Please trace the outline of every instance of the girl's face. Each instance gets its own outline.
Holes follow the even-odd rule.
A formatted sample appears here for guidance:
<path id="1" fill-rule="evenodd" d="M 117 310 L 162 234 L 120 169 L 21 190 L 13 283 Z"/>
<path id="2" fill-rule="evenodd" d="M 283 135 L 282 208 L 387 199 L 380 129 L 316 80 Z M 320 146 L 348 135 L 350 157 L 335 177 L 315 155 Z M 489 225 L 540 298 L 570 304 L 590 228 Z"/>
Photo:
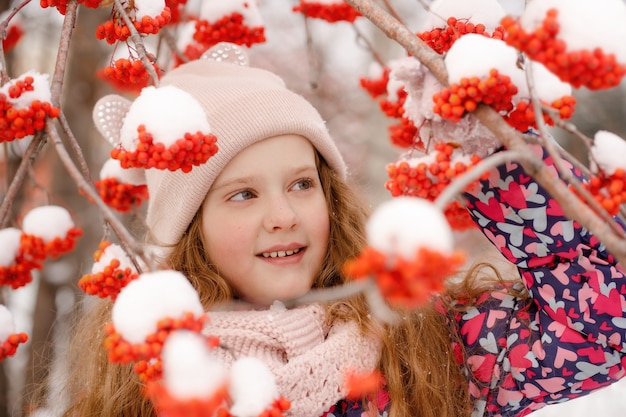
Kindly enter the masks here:
<path id="1" fill-rule="evenodd" d="M 219 273 L 233 288 L 237 296 L 249 302 L 268 305 L 277 300 L 285 300 L 303 295 L 310 289 L 315 278 L 320 271 L 326 254 L 330 229 L 328 209 L 317 171 L 314 149 L 308 140 L 296 135 L 284 135 L 263 140 L 248 147 L 235 156 L 226 166 L 217 178 L 206 196 L 202 209 L 202 229 L 208 255 Z"/>

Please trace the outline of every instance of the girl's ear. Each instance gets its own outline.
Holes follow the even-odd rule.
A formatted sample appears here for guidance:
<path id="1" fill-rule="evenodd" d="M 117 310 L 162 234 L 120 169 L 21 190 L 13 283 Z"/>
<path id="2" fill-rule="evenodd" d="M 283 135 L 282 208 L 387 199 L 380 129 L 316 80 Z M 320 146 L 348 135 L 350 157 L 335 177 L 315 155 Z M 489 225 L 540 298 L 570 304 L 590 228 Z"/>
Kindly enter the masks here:
<path id="1" fill-rule="evenodd" d="M 93 116 L 94 123 L 101 135 L 115 147 L 120 143 L 120 133 L 124 119 L 131 105 L 131 101 L 119 95 L 112 94 L 100 98 L 94 107 Z"/>

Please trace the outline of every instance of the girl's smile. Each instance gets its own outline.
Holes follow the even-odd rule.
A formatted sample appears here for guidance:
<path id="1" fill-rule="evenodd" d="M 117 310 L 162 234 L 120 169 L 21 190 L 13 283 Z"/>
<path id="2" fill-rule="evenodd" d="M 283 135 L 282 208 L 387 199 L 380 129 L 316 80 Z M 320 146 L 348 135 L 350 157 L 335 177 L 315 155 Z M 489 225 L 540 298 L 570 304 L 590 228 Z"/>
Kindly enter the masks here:
<path id="1" fill-rule="evenodd" d="M 327 250 L 330 226 L 327 205 L 318 174 L 314 148 L 306 138 L 294 135 L 284 135 L 263 140 L 244 149 L 229 162 L 214 182 L 203 204 L 203 231 L 208 255 L 218 271 L 230 284 L 238 297 L 253 303 L 270 304 L 275 300 L 283 300 L 300 296 L 309 290 L 316 276 L 320 272 Z"/>

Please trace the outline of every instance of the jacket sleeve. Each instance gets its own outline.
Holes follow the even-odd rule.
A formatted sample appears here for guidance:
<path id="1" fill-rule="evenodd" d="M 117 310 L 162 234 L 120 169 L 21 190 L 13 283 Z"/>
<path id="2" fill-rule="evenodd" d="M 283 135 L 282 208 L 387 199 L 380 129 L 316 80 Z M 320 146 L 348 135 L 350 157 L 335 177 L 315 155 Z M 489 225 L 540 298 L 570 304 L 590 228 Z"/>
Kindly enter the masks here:
<path id="1" fill-rule="evenodd" d="M 482 181 L 464 196 L 469 212 L 484 234 L 508 260 L 517 266 L 531 298 L 525 299 L 495 292 L 467 312 L 457 317 L 461 339 L 465 349 L 468 368 L 473 375 L 470 379 L 470 394 L 478 404 L 475 415 L 524 415 L 547 404 L 560 402 L 586 394 L 620 379 L 625 373 L 626 358 L 622 353 L 626 343 L 626 284 L 625 271 L 606 250 L 599 240 L 576 222 L 565 217 L 559 204 L 516 163 L 511 162 L 492 170 L 488 179 Z M 540 146 L 532 149 L 542 155 L 547 165 L 553 168 L 555 181 L 560 181 L 550 158 Z M 582 179 L 582 174 L 568 165 L 574 175 Z"/>

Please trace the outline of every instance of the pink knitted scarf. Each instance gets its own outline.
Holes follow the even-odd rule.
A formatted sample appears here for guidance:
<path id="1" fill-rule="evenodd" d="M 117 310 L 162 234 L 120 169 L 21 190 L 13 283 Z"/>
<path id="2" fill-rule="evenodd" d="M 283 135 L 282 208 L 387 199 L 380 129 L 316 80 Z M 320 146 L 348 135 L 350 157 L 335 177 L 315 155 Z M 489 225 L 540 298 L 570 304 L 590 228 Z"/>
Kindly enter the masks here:
<path id="1" fill-rule="evenodd" d="M 292 309 L 272 308 L 260 311 L 229 311 L 209 312 L 210 322 L 205 329 L 206 334 L 218 336 L 221 342 L 228 350 L 218 349 L 218 355 L 228 367 L 237 358 L 252 356 L 262 360 L 274 373 L 280 394 L 291 401 L 291 407 L 287 415 L 302 417 L 318 417 L 346 395 L 344 377 L 346 369 L 365 372 L 375 369 L 378 363 L 381 345 L 377 339 L 363 335 L 356 323 L 339 321 L 328 327 L 324 308 L 316 304 Z"/>

